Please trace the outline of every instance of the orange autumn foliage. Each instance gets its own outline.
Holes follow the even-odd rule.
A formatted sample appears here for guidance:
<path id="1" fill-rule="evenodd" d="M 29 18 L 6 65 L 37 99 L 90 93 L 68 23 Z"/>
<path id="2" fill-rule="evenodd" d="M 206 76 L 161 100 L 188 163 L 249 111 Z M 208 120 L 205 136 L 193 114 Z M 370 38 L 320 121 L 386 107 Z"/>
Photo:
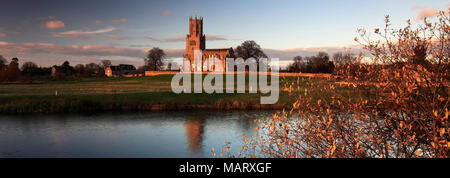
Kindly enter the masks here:
<path id="1" fill-rule="evenodd" d="M 355 158 L 366 157 L 389 158 L 402 158 L 433 157 L 446 158 L 450 157 L 449 147 L 450 143 L 449 124 L 448 118 L 450 101 L 449 97 L 450 69 L 449 65 L 450 43 L 450 20 L 447 12 L 441 12 L 434 22 L 425 21 L 417 29 L 413 29 L 410 22 L 403 29 L 391 29 L 389 16 L 386 17 L 386 25 L 384 30 L 375 29 L 373 34 L 363 29 L 359 29 L 360 37 L 354 39 L 359 43 L 371 54 L 370 63 L 361 63 L 362 54 L 357 63 L 338 66 L 333 74 L 340 77 L 341 81 L 333 79 L 321 80 L 317 83 L 305 83 L 307 90 L 297 93 L 299 82 L 284 87 L 297 98 L 292 107 L 288 109 L 262 121 L 256 130 L 257 134 L 250 138 L 246 138 L 243 144 L 243 150 L 238 157 L 276 157 L 295 158 L 302 157 Z M 375 34 L 376 40 L 372 38 Z"/>

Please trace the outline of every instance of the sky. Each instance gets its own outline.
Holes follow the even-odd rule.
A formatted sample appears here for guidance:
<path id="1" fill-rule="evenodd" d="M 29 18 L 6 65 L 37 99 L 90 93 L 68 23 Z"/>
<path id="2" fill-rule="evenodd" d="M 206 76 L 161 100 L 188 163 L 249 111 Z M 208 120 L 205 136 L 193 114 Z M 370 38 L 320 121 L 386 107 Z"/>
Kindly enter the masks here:
<path id="1" fill-rule="evenodd" d="M 207 37 L 206 48 L 236 47 L 246 40 L 254 40 L 261 46 L 269 57 L 289 61 L 295 56 L 310 56 L 322 50 L 331 54 L 344 49 L 358 49 L 357 43 L 353 40 L 357 35 L 357 28 L 370 29 L 384 27 L 384 15 L 390 15 L 393 27 L 403 27 L 409 18 L 414 23 L 420 23 L 424 17 L 433 18 L 438 10 L 447 10 L 450 6 L 450 2 L 442 0 L 310 0 L 172 0 L 156 1 L 148 0 L 1 0 L 0 5 L 0 54 L 9 60 L 14 57 L 18 57 L 20 62 L 32 61 L 41 66 L 51 66 L 69 60 L 72 65 L 111 60 L 114 65 L 123 63 L 141 66 L 147 50 L 157 46 L 166 52 L 168 61 L 183 56 L 185 45 L 185 37 L 188 32 L 188 20 L 190 16 L 202 16 L 204 20 L 204 32 Z"/>

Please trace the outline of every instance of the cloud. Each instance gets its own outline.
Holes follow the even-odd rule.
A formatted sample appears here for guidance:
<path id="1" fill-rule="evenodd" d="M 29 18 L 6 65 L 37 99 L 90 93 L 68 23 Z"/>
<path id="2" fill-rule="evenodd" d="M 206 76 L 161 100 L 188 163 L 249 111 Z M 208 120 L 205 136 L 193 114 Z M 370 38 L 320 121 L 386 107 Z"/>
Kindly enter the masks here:
<path id="1" fill-rule="evenodd" d="M 412 8 L 415 10 L 419 10 L 419 12 L 417 16 L 416 17 L 416 21 L 419 21 L 425 19 L 423 18 L 428 18 L 433 17 L 437 15 L 439 11 L 437 9 L 433 8 L 426 8 L 421 6 L 417 6 Z"/>
<path id="2" fill-rule="evenodd" d="M 13 43 L 0 41 L 0 48 L 3 55 L 17 57 L 22 61 L 33 61 L 40 65 L 50 66 L 61 63 L 66 60 L 70 61 L 72 65 L 78 63 L 85 63 L 98 62 L 102 59 L 110 59 L 116 62 L 138 65 L 143 65 L 143 59 L 151 47 L 147 46 L 139 49 L 133 48 L 120 47 L 112 45 L 60 45 L 52 43 Z M 168 59 L 179 58 L 181 59 L 186 49 L 164 49 Z"/>
<path id="3" fill-rule="evenodd" d="M 157 42 L 181 42 L 186 40 L 185 37 L 177 37 L 169 38 L 161 39 L 148 36 L 144 36 L 145 39 Z"/>
<path id="4" fill-rule="evenodd" d="M 172 38 L 167 38 L 162 41 L 166 42 L 179 42 L 186 41 L 186 37 L 174 37 Z"/>
<path id="5" fill-rule="evenodd" d="M 129 57 L 140 58 L 144 57 L 147 50 L 139 49 L 126 48 L 109 45 L 61 45 L 50 43 L 12 43 L 4 42 L 0 41 L 0 45 L 2 49 L 2 53 L 7 53 L 4 55 L 14 55 L 26 53 L 31 54 L 42 54 L 40 53 L 49 54 L 58 54 L 80 56 L 118 56 Z"/>
<path id="6" fill-rule="evenodd" d="M 418 21 L 424 20 L 426 18 L 430 18 L 434 17 L 438 15 L 440 10 L 439 9 L 434 7 L 433 8 L 429 8 L 422 6 L 419 5 L 412 7 L 412 10 L 415 11 L 419 11 L 418 15 L 417 15 L 415 20 Z M 450 3 L 448 3 L 446 8 L 450 8 Z M 444 10 L 446 10 L 445 8 Z"/>
<path id="7" fill-rule="evenodd" d="M 112 40 L 129 40 L 132 38 L 128 36 L 120 36 L 108 35 L 110 36 L 105 36 L 105 38 Z"/>
<path id="8" fill-rule="evenodd" d="M 100 20 L 96 20 L 94 23 L 94 25 L 100 25 L 104 23 L 104 21 Z"/>
<path id="9" fill-rule="evenodd" d="M 162 42 L 162 40 L 160 40 L 160 39 L 148 36 L 144 36 L 145 39 L 158 42 Z"/>
<path id="10" fill-rule="evenodd" d="M 165 49 L 164 51 L 166 54 L 168 59 L 169 58 L 180 58 L 184 56 L 185 50 L 186 49 Z"/>
<path id="11" fill-rule="evenodd" d="M 8 42 L 0 41 L 0 46 L 5 46 L 9 44 Z"/>
<path id="12" fill-rule="evenodd" d="M 87 30 L 74 30 L 62 32 L 55 32 L 51 34 L 56 37 L 65 37 L 81 39 L 85 39 L 90 38 L 91 35 L 96 35 L 106 33 L 113 32 L 117 30 L 115 27 L 109 27 L 105 28 L 91 31 Z"/>
<path id="13" fill-rule="evenodd" d="M 131 44 L 133 45 L 129 45 L 129 47 L 136 48 L 149 48 L 153 46 L 146 44 L 142 45 L 144 44 Z"/>
<path id="14" fill-rule="evenodd" d="M 65 28 L 65 26 L 64 22 L 63 22 L 59 20 L 51 20 L 53 21 L 48 21 L 45 23 L 45 27 L 48 29 L 56 29 Z"/>
<path id="15" fill-rule="evenodd" d="M 228 39 L 222 36 L 218 35 L 206 35 L 206 40 L 213 41 L 217 41 L 228 40 Z"/>
<path id="16" fill-rule="evenodd" d="M 166 17 L 174 13 L 171 12 L 173 11 L 167 10 L 165 10 L 162 14 L 163 17 Z"/>
<path id="17" fill-rule="evenodd" d="M 174 37 L 170 38 L 160 39 L 148 36 L 145 36 L 144 38 L 152 41 L 159 42 L 184 42 L 186 41 L 186 37 L 184 36 Z M 206 40 L 209 41 L 219 41 L 228 40 L 228 39 L 222 36 L 218 35 L 206 35 Z"/>
<path id="18" fill-rule="evenodd" d="M 6 33 L 0 28 L 0 38 L 2 38 L 6 37 Z"/>
<path id="19" fill-rule="evenodd" d="M 111 22 L 114 24 L 124 24 L 128 22 L 128 19 L 124 18 L 119 19 L 113 20 Z"/>

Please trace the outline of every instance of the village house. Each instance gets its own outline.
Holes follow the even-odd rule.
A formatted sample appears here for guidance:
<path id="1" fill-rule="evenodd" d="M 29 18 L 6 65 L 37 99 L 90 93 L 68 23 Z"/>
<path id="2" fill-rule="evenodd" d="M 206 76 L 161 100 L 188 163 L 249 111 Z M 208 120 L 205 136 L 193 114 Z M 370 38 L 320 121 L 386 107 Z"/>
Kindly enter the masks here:
<path id="1" fill-rule="evenodd" d="M 123 64 L 121 64 L 117 66 L 111 66 L 106 68 L 105 71 L 105 75 L 108 77 L 128 76 L 132 75 L 135 73 L 136 69 L 133 65 Z"/>

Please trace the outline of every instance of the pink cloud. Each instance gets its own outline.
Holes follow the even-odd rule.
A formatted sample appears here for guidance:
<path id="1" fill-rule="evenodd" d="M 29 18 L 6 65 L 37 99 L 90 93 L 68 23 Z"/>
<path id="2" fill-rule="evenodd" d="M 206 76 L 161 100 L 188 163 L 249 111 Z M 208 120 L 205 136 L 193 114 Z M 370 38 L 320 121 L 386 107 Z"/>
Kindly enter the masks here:
<path id="1" fill-rule="evenodd" d="M 0 41 L 0 46 L 5 46 L 10 44 L 8 42 Z"/>
<path id="2" fill-rule="evenodd" d="M 422 11 L 417 15 L 416 20 L 423 20 L 424 18 L 428 18 L 436 16 L 438 14 L 438 10 L 434 9 L 422 9 L 424 10 L 420 10 Z"/>
<path id="3" fill-rule="evenodd" d="M 186 39 L 186 37 L 182 36 L 169 38 L 161 39 L 156 38 L 148 36 L 146 36 L 143 38 L 150 40 L 158 42 L 184 42 Z M 206 40 L 213 41 L 229 40 L 227 38 L 219 35 L 206 35 Z"/>
<path id="4" fill-rule="evenodd" d="M 128 40 L 132 38 L 128 36 L 120 36 L 108 35 L 110 36 L 105 36 L 105 38 L 112 40 Z"/>
<path id="5" fill-rule="evenodd" d="M 165 10 L 162 15 L 164 16 L 162 17 L 166 17 L 172 14 L 172 11 L 168 10 Z"/>
<path id="6" fill-rule="evenodd" d="M 128 22 L 128 19 L 124 18 L 119 19 L 113 20 L 111 22 L 114 24 L 123 24 Z"/>
<path id="7" fill-rule="evenodd" d="M 437 16 L 441 10 L 440 10 L 437 8 L 429 8 L 422 6 L 419 5 L 412 7 L 412 10 L 417 11 L 419 11 L 418 15 L 417 15 L 415 20 L 418 21 L 424 20 L 426 18 L 431 18 Z M 450 8 L 450 3 L 448 3 L 446 8 Z"/>
<path id="8" fill-rule="evenodd" d="M 114 32 L 118 30 L 114 27 L 109 27 L 105 28 L 96 30 L 74 30 L 62 32 L 56 32 L 52 33 L 53 36 L 58 37 L 64 37 L 82 39 L 87 39 L 91 37 L 91 35 L 97 35 L 105 33 Z"/>
<path id="9" fill-rule="evenodd" d="M 212 41 L 216 41 L 229 40 L 226 37 L 218 35 L 206 35 L 206 40 Z M 168 38 L 163 39 L 165 40 L 161 40 L 159 41 L 170 42 L 182 42 L 186 41 L 186 37 L 182 36 L 178 37 Z"/>
<path id="10" fill-rule="evenodd" d="M 120 47 L 112 45 L 60 45 L 52 43 L 13 43 L 0 41 L 0 47 L 2 55 L 6 57 L 19 57 L 20 62 L 31 61 L 44 66 L 51 66 L 56 64 L 58 65 L 68 59 L 72 65 L 79 64 L 79 63 L 84 64 L 93 62 L 96 63 L 103 59 L 109 59 L 116 63 L 134 64 L 135 66 L 143 65 L 143 59 L 151 47 L 141 48 L 137 49 L 133 48 Z M 185 49 L 164 49 L 165 52 L 168 58 L 179 58 L 183 56 Z"/>
<path id="11" fill-rule="evenodd" d="M 125 48 L 109 45 L 59 45 L 51 43 L 12 43 L 4 42 L 0 41 L 0 45 L 2 49 L 2 53 L 5 53 L 5 55 L 12 55 L 12 56 L 24 53 L 33 54 L 42 54 L 40 53 L 49 54 L 58 54 L 80 56 L 119 56 L 128 57 L 141 58 L 145 56 L 146 50 L 140 49 Z"/>
<path id="12" fill-rule="evenodd" d="M 94 23 L 94 25 L 100 25 L 104 23 L 104 21 L 100 20 L 96 20 Z"/>
<path id="13" fill-rule="evenodd" d="M 0 38 L 2 38 L 6 37 L 6 34 L 0 31 Z"/>
<path id="14" fill-rule="evenodd" d="M 45 27 L 48 29 L 56 29 L 65 28 L 65 26 L 64 22 L 57 20 L 51 20 L 53 21 L 48 21 L 45 23 Z"/>

